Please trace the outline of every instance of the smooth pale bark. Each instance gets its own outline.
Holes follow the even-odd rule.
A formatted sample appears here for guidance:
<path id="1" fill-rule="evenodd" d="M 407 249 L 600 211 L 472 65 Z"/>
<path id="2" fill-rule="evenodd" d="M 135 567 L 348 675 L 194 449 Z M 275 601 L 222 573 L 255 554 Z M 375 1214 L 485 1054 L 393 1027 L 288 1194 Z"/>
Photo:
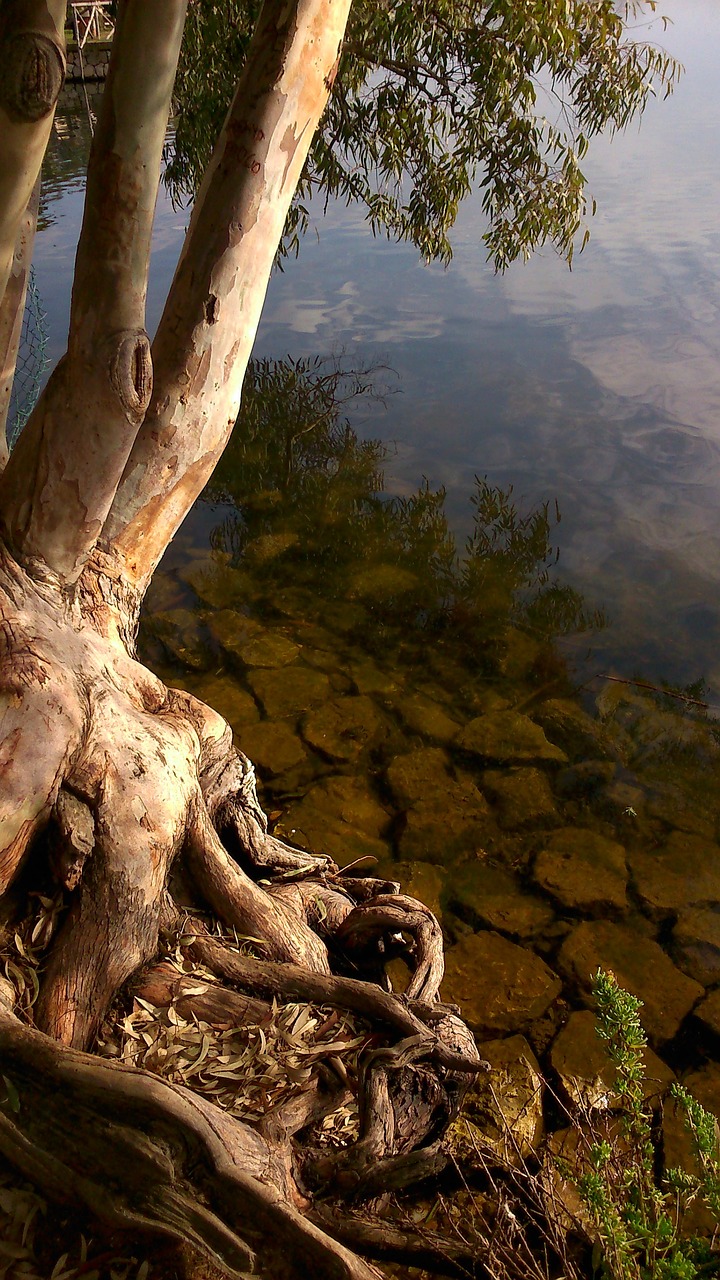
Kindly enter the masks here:
<path id="1" fill-rule="evenodd" d="M 19 229 L 37 179 L 52 125 L 55 106 L 65 73 L 64 27 L 66 8 L 65 0 L 5 0 L 0 9 L 0 298 L 4 294 L 12 268 Z"/>
<path id="2" fill-rule="evenodd" d="M 268 0 L 262 10 L 239 87 L 197 201 L 185 245 L 153 347 L 155 382 L 151 404 L 134 446 L 101 538 L 102 549 L 117 552 L 122 572 L 142 590 L 174 532 L 210 476 L 236 420 L 244 375 L 287 211 L 333 81 L 351 0 Z"/>
<path id="3" fill-rule="evenodd" d="M 38 212 L 40 191 L 40 180 L 38 176 L 18 232 L 12 266 L 0 305 L 0 472 L 4 469 L 8 459 L 7 420 L 19 348 Z"/>
<path id="4" fill-rule="evenodd" d="M 99 533 L 151 395 L 152 375 L 149 341 L 144 326 L 150 243 L 162 153 L 186 9 L 187 0 L 127 0 L 120 10 L 107 82 L 90 158 L 84 218 L 77 254 L 67 354 L 56 369 L 13 454 L 0 485 L 0 505 L 9 542 L 24 562 L 42 561 L 68 584 L 76 580 Z"/>

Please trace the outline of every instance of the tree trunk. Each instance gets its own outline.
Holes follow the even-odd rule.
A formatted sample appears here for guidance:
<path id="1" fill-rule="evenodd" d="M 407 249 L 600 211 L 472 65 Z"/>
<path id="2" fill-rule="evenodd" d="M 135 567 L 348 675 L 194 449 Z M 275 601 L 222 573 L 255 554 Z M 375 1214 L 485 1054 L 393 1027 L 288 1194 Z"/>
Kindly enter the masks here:
<path id="1" fill-rule="evenodd" d="M 337 66 L 350 0 L 267 0 L 236 95 L 197 204 L 152 353 L 143 327 L 150 229 L 186 0 L 126 0 L 121 6 L 108 80 L 90 162 L 86 211 L 78 253 L 68 347 L 0 479 L 0 904 L 8 915 L 50 872 L 65 887 L 68 909 L 48 948 L 30 1028 L 7 1007 L 0 1014 L 0 1074 L 13 1085 L 0 1105 L 0 1152 L 55 1199 L 82 1203 L 105 1223 L 183 1238 L 212 1256 L 227 1275 L 347 1277 L 364 1280 L 377 1273 L 304 1217 L 315 1192 L 376 1196 L 384 1181 L 397 1187 L 442 1167 L 441 1133 L 479 1063 L 472 1038 L 455 1013 L 439 1004 L 443 943 L 435 917 L 388 882 L 343 878 L 330 860 L 292 848 L 270 835 L 255 792 L 254 773 L 223 718 L 188 694 L 167 688 L 134 657 L 134 638 L 141 598 L 159 557 L 211 472 L 237 414 L 242 381 L 284 219 Z M 210 1022 L 265 1017 L 267 1000 L 310 1000 L 357 1011 L 377 1033 L 359 1065 L 360 1138 L 333 1156 L 304 1148 L 292 1135 L 324 1112 L 338 1093 L 308 1095 L 255 1132 L 186 1090 L 89 1055 L 104 1017 L 130 978 L 155 999 Z M 12 127 L 0 146 L 19 147 L 13 129 L 26 129 L 23 178 L 0 180 L 0 245 L 15 244 L 39 162 L 48 115 L 15 123 L 23 93 L 6 91 L 1 101 Z M 37 66 L 54 66 L 36 10 L 62 30 L 61 7 L 27 3 L 5 9 L 0 41 L 34 41 Z M 414 970 L 407 999 L 390 996 L 362 976 L 377 973 L 378 943 L 402 932 Z M 193 902 L 261 946 L 263 960 L 246 961 L 172 901 L 171 886 L 183 875 Z M 168 928 L 179 948 L 230 985 L 183 984 L 157 963 Z M 353 962 L 355 981 L 333 975 L 330 955 Z M 45 97 L 56 90 L 48 70 Z"/>

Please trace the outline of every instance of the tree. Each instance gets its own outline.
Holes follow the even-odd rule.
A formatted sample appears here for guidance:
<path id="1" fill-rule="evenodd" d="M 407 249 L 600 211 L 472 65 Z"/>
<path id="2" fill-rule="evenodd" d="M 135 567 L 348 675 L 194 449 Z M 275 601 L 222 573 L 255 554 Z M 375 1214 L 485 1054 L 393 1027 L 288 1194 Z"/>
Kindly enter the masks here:
<path id="1" fill-rule="evenodd" d="M 186 124 L 193 118 L 192 71 L 213 67 L 212 31 L 231 49 L 234 78 L 241 61 L 222 24 L 229 15 L 245 62 L 198 191 L 185 244 L 152 347 L 143 325 L 151 224 L 187 0 L 121 2 L 110 70 L 88 168 L 85 213 L 76 262 L 68 346 L 0 476 L 0 634 L 3 652 L 0 751 L 0 924 L 11 930 L 50 863 L 69 900 L 67 911 L 49 947 L 31 1025 L 16 1016 L 10 989 L 0 991 L 0 1153 L 60 1203 L 82 1203 L 106 1223 L 183 1238 L 218 1260 L 226 1273 L 368 1277 L 376 1272 L 337 1240 L 353 1237 L 352 1222 L 311 1206 L 308 1187 L 369 1194 L 422 1177 L 442 1164 L 438 1136 L 480 1062 L 467 1027 L 437 998 L 443 970 L 441 934 L 433 914 L 388 882 L 339 874 L 333 863 L 275 840 L 257 801 L 253 770 L 221 717 L 189 695 L 166 687 L 134 657 L 141 600 L 163 551 L 220 457 L 238 413 L 242 383 L 271 270 L 289 211 L 291 230 L 304 220 L 294 194 L 315 184 L 366 201 L 371 220 L 443 257 L 458 201 L 484 165 L 490 250 L 500 264 L 550 237 L 569 255 L 583 202 L 579 161 L 589 135 L 608 124 L 619 126 L 644 103 L 654 73 L 669 84 L 676 69 L 662 54 L 628 41 L 611 0 L 473 4 L 460 0 L 376 5 L 339 0 L 267 0 L 261 10 L 195 2 L 179 92 Z M 305 1094 L 253 1131 L 190 1092 L 90 1055 L 100 1021 L 124 984 L 141 973 L 141 990 L 173 989 L 207 1011 L 207 999 L 156 964 L 162 932 L 224 982 L 211 991 L 215 1018 L 256 1018 L 269 997 L 310 999 L 355 1010 L 391 1040 L 363 1059 L 361 1138 L 347 1150 L 306 1157 L 301 1177 L 292 1159 L 292 1135 L 337 1105 L 341 1084 Z M 0 346 L 3 362 L 0 409 L 5 414 L 32 238 L 38 176 L 63 75 L 64 0 L 6 0 L 0 19 Z M 247 959 L 214 937 L 194 911 L 198 904 L 263 945 L 263 960 Z M 413 972 L 403 1001 L 367 980 L 399 946 Z M 545 126 L 537 113 L 541 76 L 575 110 L 577 130 Z M 359 1226 L 355 1234 L 369 1254 L 394 1247 L 382 1231 Z M 201 59 L 192 48 L 200 33 L 207 42 Z M 316 132 L 334 84 L 332 107 Z"/>

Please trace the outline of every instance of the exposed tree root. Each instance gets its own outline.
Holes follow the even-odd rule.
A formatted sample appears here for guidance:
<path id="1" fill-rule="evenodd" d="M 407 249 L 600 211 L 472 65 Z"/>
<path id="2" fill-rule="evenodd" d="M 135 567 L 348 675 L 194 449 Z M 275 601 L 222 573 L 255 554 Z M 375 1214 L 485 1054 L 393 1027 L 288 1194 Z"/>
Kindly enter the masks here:
<path id="1" fill-rule="evenodd" d="M 318 1193 L 360 1200 L 424 1179 L 444 1166 L 441 1136 L 479 1062 L 472 1037 L 455 1011 L 437 1000 L 443 967 L 442 935 L 432 913 L 387 881 L 342 876 L 333 862 L 290 847 L 268 833 L 249 760 L 236 750 L 226 721 L 189 695 L 167 689 L 127 652 L 117 606 L 109 607 L 106 581 L 70 600 L 51 580 L 31 579 L 7 556 L 0 561 L 0 635 L 4 638 L 0 905 L 11 905 L 8 891 L 26 862 L 28 879 L 50 875 L 66 889 L 69 908 L 48 950 L 30 1028 L 7 1007 L 0 1017 L 0 1072 L 10 1083 L 0 1107 L 0 1152 L 53 1199 L 82 1204 L 108 1225 L 173 1236 L 209 1253 L 231 1275 L 370 1277 L 374 1271 L 303 1216 Z M 312 1127 L 348 1096 L 348 1080 L 329 1077 L 270 1111 L 254 1130 L 185 1088 L 87 1053 L 110 1006 L 130 978 L 136 991 L 160 1007 L 173 1003 L 183 1017 L 225 1028 L 269 1020 L 273 1001 L 308 1002 L 353 1011 L 370 1029 L 356 1069 L 361 1134 L 355 1143 L 334 1151 L 317 1145 Z M 263 959 L 244 956 L 210 933 L 192 908 L 206 909 L 261 948 Z M 191 980 L 157 958 L 169 930 L 188 958 L 227 984 Z M 413 971 L 403 998 L 383 989 L 385 961 L 401 952 Z M 190 905 L 173 900 L 171 886 L 178 880 Z"/>

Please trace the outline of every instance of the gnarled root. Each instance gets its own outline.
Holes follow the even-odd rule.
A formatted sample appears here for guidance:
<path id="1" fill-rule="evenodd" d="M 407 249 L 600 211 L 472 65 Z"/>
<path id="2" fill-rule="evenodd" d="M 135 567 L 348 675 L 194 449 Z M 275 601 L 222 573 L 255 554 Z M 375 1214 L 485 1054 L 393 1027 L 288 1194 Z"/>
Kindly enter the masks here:
<path id="1" fill-rule="evenodd" d="M 329 859 L 316 857 L 272 837 L 257 799 L 252 765 L 233 745 L 231 730 L 222 718 L 186 693 L 169 690 L 126 652 L 123 629 L 98 600 L 67 600 L 51 582 L 30 580 L 0 549 L 0 639 L 4 641 L 0 754 L 0 906 L 25 864 L 30 881 L 53 873 L 68 895 L 68 909 L 45 958 L 32 1028 L 0 1010 L 0 1073 L 12 1083 L 0 1108 L 0 1151 L 52 1198 L 83 1204 L 105 1223 L 179 1237 L 211 1254 L 229 1275 L 349 1277 L 365 1280 L 375 1272 L 304 1219 L 310 1187 L 359 1198 L 404 1185 L 442 1167 L 441 1133 L 479 1063 L 472 1038 L 455 1012 L 437 1001 L 443 962 L 440 926 L 425 906 L 401 895 L 396 883 L 342 875 Z M 358 1063 L 359 1141 L 334 1153 L 304 1151 L 298 1137 L 348 1096 L 348 1078 L 313 1082 L 251 1129 L 185 1088 L 86 1054 L 110 1006 L 129 979 L 156 1005 L 174 1004 L 184 1017 L 226 1027 L 270 1019 L 273 1001 L 307 1001 L 353 1011 L 369 1025 L 369 1041 Z M 177 870 L 192 887 L 189 901 L 255 941 L 264 958 L 244 957 L 209 932 L 198 917 L 172 900 L 169 885 Z M 192 980 L 157 959 L 166 930 L 179 931 L 184 954 L 228 985 Z M 407 994 L 400 998 L 378 985 L 389 957 L 402 952 L 413 970 Z M 45 828 L 45 846 L 32 841 Z M 50 866 L 40 865 L 50 844 Z"/>

